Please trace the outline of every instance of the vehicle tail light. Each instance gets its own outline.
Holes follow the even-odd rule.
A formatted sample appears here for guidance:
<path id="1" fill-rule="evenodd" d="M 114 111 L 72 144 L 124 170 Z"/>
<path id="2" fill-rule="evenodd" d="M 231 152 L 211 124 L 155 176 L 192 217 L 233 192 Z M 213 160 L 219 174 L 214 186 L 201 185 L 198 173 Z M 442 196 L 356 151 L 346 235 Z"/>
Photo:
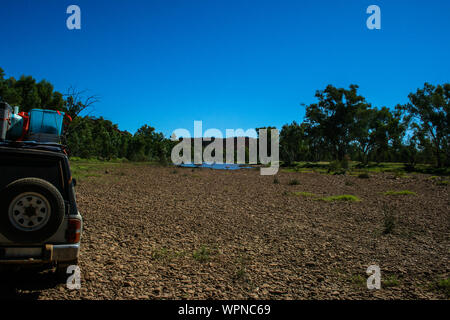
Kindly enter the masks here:
<path id="1" fill-rule="evenodd" d="M 68 226 L 66 234 L 66 238 L 69 243 L 77 243 L 80 241 L 81 233 L 81 221 L 78 219 L 69 219 L 68 224 Z"/>

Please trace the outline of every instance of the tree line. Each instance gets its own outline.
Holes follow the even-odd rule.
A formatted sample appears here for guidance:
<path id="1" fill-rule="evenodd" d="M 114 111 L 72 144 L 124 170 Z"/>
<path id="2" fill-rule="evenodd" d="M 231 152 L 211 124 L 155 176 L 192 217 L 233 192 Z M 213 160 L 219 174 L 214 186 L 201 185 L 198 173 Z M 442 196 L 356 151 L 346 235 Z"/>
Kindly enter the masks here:
<path id="1" fill-rule="evenodd" d="M 449 129 L 450 83 L 434 86 L 426 82 L 423 87 L 408 95 L 409 102 L 403 105 L 398 104 L 391 109 L 386 107 L 376 108 L 358 93 L 358 85 L 350 85 L 348 89 L 329 85 L 323 90 L 318 90 L 315 95 L 317 102 L 306 106 L 306 113 L 303 122 L 299 123 L 295 121 L 282 127 L 280 133 L 280 158 L 285 165 L 291 165 L 297 161 L 343 161 L 352 160 L 359 161 L 364 165 L 370 162 L 403 162 L 413 166 L 418 163 L 434 164 L 438 167 L 450 166 L 450 134 Z M 101 117 L 79 116 L 99 99 L 95 96 L 88 96 L 71 88 L 64 94 L 54 90 L 53 85 L 45 80 L 38 82 L 31 76 L 21 76 L 18 80 L 12 77 L 6 79 L 4 72 L 0 67 L 0 97 L 11 105 L 18 105 L 25 112 L 35 108 L 44 108 L 63 111 L 73 119 L 67 126 L 64 142 L 68 147 L 72 156 L 87 158 L 94 157 L 104 159 L 124 158 L 134 161 L 157 161 L 168 164 L 170 158 L 171 150 L 175 143 L 149 125 L 144 125 L 134 134 L 119 129 L 118 125 Z M 269 131 L 275 127 L 268 126 Z"/>
<path id="2" fill-rule="evenodd" d="M 294 122 L 284 125 L 280 132 L 280 157 L 285 164 L 289 165 L 296 161 L 310 161 L 329 160 L 344 161 L 350 159 L 366 164 L 370 161 L 378 162 L 403 162 L 413 166 L 418 163 L 427 163 L 436 165 L 437 167 L 450 166 L 450 132 L 449 128 L 450 88 L 450 83 L 434 86 L 426 82 L 423 87 L 408 95 L 409 102 L 403 105 L 398 104 L 392 110 L 386 107 L 377 108 L 368 103 L 364 97 L 358 94 L 358 85 L 350 85 L 348 89 L 335 87 L 329 84 L 324 90 L 318 90 L 315 95 L 318 101 L 307 106 L 304 121 L 300 123 Z"/>
<path id="3" fill-rule="evenodd" d="M 4 71 L 0 67 L 0 97 L 12 106 L 20 106 L 21 111 L 27 112 L 35 108 L 42 108 L 63 111 L 73 120 L 66 122 L 65 135 L 61 138 L 68 148 L 70 156 L 85 158 L 97 158 L 106 160 L 120 158 L 125 158 L 132 161 L 157 161 L 161 163 L 167 163 L 170 158 L 170 153 L 174 143 L 152 127 L 148 125 L 143 126 L 134 134 L 119 129 L 118 125 L 102 117 L 82 116 L 79 115 L 98 101 L 98 96 L 86 96 L 84 92 L 77 91 L 71 87 L 66 94 L 55 91 L 53 85 L 45 80 L 38 82 L 31 76 L 21 76 L 18 80 L 12 77 L 6 78 Z"/>

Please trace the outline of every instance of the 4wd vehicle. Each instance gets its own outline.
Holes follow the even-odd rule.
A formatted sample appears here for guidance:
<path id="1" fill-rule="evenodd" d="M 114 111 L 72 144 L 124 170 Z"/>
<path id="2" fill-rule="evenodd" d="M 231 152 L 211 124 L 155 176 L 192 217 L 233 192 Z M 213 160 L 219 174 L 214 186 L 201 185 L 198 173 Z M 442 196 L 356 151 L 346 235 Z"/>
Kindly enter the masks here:
<path id="1" fill-rule="evenodd" d="M 82 229 L 82 218 L 77 209 L 74 190 L 75 182 L 72 178 L 68 159 L 62 145 L 49 143 L 19 142 L 0 142 L 0 266 L 9 265 L 19 266 L 32 265 L 52 268 L 56 266 L 56 272 L 64 275 L 68 266 L 77 264 L 80 247 L 80 240 Z"/>

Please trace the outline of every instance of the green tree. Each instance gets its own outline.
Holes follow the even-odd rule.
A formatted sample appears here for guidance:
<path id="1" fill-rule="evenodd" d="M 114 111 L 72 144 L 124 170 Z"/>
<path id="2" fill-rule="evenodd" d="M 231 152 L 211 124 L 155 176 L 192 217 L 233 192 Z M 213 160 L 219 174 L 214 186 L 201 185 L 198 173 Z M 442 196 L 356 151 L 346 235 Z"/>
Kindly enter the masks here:
<path id="1" fill-rule="evenodd" d="M 292 124 L 287 124 L 283 126 L 280 135 L 280 155 L 281 159 L 284 163 L 284 165 L 289 166 L 295 161 L 306 160 L 309 154 L 309 145 L 304 124 L 300 125 L 294 121 Z"/>
<path id="2" fill-rule="evenodd" d="M 360 160 L 365 164 L 367 164 L 369 160 L 369 155 L 373 150 L 375 146 L 377 136 L 380 136 L 380 130 L 377 130 L 378 126 L 377 127 L 378 113 L 376 109 L 364 109 L 357 112 L 355 116 L 357 121 L 359 125 L 355 127 L 353 135 L 355 139 L 355 145 L 358 150 Z"/>
<path id="3" fill-rule="evenodd" d="M 367 164 L 370 155 L 378 162 L 385 161 L 391 150 L 399 151 L 405 131 L 405 127 L 401 123 L 401 119 L 400 114 L 397 110 L 393 112 L 385 107 L 380 108 L 382 109 L 368 109 L 362 112 L 363 116 L 357 118 L 360 125 L 356 130 L 355 135 L 355 139 L 359 148 L 362 162 Z"/>
<path id="4" fill-rule="evenodd" d="M 311 135 L 316 137 L 319 136 L 323 138 L 334 159 L 343 160 L 350 148 L 351 143 L 354 139 L 359 125 L 357 115 L 370 108 L 370 105 L 366 102 L 364 97 L 357 94 L 358 85 L 350 85 L 349 89 L 337 88 L 329 84 L 325 90 L 317 91 L 315 96 L 318 98 L 319 102 L 307 106 L 306 111 L 306 121 L 309 126 Z"/>
<path id="5" fill-rule="evenodd" d="M 43 108 L 57 110 L 64 110 L 65 101 L 62 94 L 54 90 L 53 85 L 44 79 L 38 83 L 36 81 L 33 77 L 22 75 L 18 81 L 12 77 L 4 80 L 5 73 L 0 67 L 0 97 L 11 105 L 14 106 L 20 106 L 21 110 L 27 112 L 34 108 Z"/>
<path id="6" fill-rule="evenodd" d="M 442 167 L 445 158 L 445 164 L 450 165 L 449 145 L 450 139 L 450 130 L 449 126 L 450 118 L 449 112 L 450 106 L 450 83 L 442 85 L 434 86 L 426 82 L 423 89 L 419 89 L 414 93 L 408 95 L 410 102 L 401 107 L 408 113 L 406 117 L 410 124 L 410 127 L 419 138 L 422 145 L 426 145 L 428 139 L 432 145 L 437 167 Z"/>

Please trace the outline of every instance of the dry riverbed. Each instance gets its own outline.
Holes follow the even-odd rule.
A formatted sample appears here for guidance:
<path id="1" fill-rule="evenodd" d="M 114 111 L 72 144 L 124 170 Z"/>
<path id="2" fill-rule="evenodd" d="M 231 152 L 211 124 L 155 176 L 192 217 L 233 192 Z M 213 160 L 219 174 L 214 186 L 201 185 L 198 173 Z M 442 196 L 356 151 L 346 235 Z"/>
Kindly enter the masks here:
<path id="1" fill-rule="evenodd" d="M 122 164 L 103 169 L 93 176 L 81 178 L 76 188 L 79 208 L 85 221 L 80 260 L 81 276 L 81 290 L 69 290 L 62 284 L 57 283 L 49 272 L 2 274 L 0 296 L 12 298 L 52 299 L 431 299 L 448 299 L 450 207 L 449 185 L 440 185 L 428 175 L 416 174 L 400 178 L 388 173 L 371 174 L 370 179 L 361 179 L 356 176 L 290 172 L 279 172 L 275 182 L 273 176 L 261 176 L 258 169 L 243 169 L 234 171 L 184 168 L 166 168 L 144 165 Z M 373 263 L 381 267 L 382 289 L 370 291 L 366 286 L 366 268 Z M 356 196 L 360 201 L 324 201 L 319 198 L 344 194 Z M 411 194 L 387 195 L 383 192 L 409 190 Z"/>

